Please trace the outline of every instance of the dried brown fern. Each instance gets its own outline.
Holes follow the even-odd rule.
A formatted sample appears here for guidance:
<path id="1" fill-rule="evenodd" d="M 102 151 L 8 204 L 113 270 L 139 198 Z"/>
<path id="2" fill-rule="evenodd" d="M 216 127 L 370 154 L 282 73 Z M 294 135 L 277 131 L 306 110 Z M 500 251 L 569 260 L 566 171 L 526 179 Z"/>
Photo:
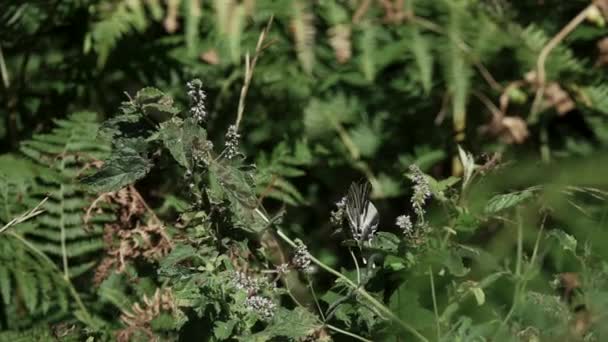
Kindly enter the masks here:
<path id="1" fill-rule="evenodd" d="M 170 288 L 157 289 L 151 299 L 144 295 L 141 303 L 137 303 L 133 304 L 130 311 L 123 311 L 120 317 L 121 322 L 127 327 L 118 331 L 116 335 L 117 341 L 122 342 L 132 341 L 135 336 L 142 334 L 146 336 L 149 341 L 160 341 L 159 337 L 152 331 L 151 322 L 162 313 L 175 314 L 177 310 L 172 292 Z"/>
<path id="2" fill-rule="evenodd" d="M 293 34 L 297 56 L 303 68 L 307 73 L 311 73 L 313 68 L 315 56 L 314 51 L 315 36 L 314 15 L 310 10 L 307 4 L 303 1 L 295 0 L 293 3 L 293 14 L 291 22 L 291 29 Z"/>
<path id="3" fill-rule="evenodd" d="M 104 193 L 95 200 L 85 214 L 85 222 L 89 222 L 95 214 L 103 212 L 101 205 L 105 203 L 116 213 L 116 220 L 105 225 L 104 230 L 104 243 L 107 254 L 97 268 L 94 279 L 95 284 L 100 284 L 115 266 L 119 273 L 123 272 L 129 262 L 138 258 L 142 258 L 150 262 L 154 262 L 171 252 L 172 244 L 161 221 L 147 205 L 141 196 L 132 185 L 115 192 Z"/>

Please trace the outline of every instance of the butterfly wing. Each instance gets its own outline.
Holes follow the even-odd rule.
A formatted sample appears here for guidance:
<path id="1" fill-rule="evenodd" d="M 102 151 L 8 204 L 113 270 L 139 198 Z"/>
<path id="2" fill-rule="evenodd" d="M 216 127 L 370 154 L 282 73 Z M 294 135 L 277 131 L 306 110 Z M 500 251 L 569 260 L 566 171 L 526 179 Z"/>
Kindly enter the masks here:
<path id="1" fill-rule="evenodd" d="M 379 224 L 379 217 L 378 212 L 374 204 L 368 200 L 366 209 L 364 215 L 362 216 L 360 234 L 361 232 L 361 241 L 369 241 L 373 236 L 376 231 Z"/>
<path id="2" fill-rule="evenodd" d="M 364 223 L 371 203 L 368 198 L 370 190 L 370 187 L 368 183 L 362 184 L 353 183 L 351 186 L 347 195 L 347 200 L 346 211 L 353 238 L 359 240 L 363 234 L 364 228 Z M 377 211 L 372 203 L 373 210 L 377 217 Z"/>

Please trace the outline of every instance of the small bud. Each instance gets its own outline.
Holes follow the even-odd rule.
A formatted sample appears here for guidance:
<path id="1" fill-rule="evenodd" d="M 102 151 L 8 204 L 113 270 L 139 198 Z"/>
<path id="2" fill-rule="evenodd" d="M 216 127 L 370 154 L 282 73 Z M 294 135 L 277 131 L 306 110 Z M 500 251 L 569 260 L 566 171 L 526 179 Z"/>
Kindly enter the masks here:
<path id="1" fill-rule="evenodd" d="M 194 79 L 186 84 L 187 90 L 187 94 L 190 99 L 190 107 L 189 111 L 191 116 L 199 123 L 201 123 L 207 119 L 207 113 L 205 105 L 206 94 L 202 88 L 202 82 L 198 79 Z"/>
<path id="2" fill-rule="evenodd" d="M 239 149 L 239 142 L 240 136 L 235 125 L 231 125 L 228 129 L 225 136 L 225 155 L 227 159 L 232 159 L 240 154 Z"/>

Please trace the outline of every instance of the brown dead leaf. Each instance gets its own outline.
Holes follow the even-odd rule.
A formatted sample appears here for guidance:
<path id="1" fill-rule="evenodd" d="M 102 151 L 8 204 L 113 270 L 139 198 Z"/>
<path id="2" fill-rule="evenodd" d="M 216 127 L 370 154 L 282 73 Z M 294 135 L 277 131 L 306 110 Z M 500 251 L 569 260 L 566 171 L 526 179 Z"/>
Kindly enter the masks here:
<path id="1" fill-rule="evenodd" d="M 596 8 L 601 12 L 604 17 L 608 19 L 608 0 L 594 0 L 593 2 Z"/>
<path id="2" fill-rule="evenodd" d="M 545 89 L 544 94 L 549 106 L 554 107 L 560 116 L 562 116 L 573 110 L 576 106 L 575 103 L 567 92 L 563 90 L 559 84 L 555 82 L 551 82 Z"/>
<path id="3" fill-rule="evenodd" d="M 571 331 L 575 338 L 581 338 L 585 336 L 591 327 L 593 323 L 593 318 L 590 312 L 586 309 L 583 309 L 576 312 L 574 319 L 572 323 Z"/>
<path id="4" fill-rule="evenodd" d="M 596 66 L 604 66 L 608 65 L 608 37 L 604 37 L 597 42 L 598 53 L 598 57 L 596 62 Z"/>
<path id="5" fill-rule="evenodd" d="M 212 65 L 216 65 L 220 63 L 220 60 L 219 55 L 215 49 L 211 49 L 200 54 L 199 58 L 203 61 L 207 63 Z"/>
<path id="6" fill-rule="evenodd" d="M 562 273 L 558 275 L 559 284 L 562 291 L 562 296 L 565 300 L 569 302 L 573 294 L 574 290 L 579 289 L 581 286 L 579 275 L 577 273 L 569 272 L 565 272 L 567 273 Z"/>
<path id="7" fill-rule="evenodd" d="M 570 95 L 563 89 L 559 83 L 555 82 L 551 82 L 545 85 L 544 90 L 545 106 L 550 107 L 554 107 L 560 116 L 562 116 L 573 110 L 576 106 Z M 536 71 L 527 72 L 524 77 L 525 80 L 531 87 L 536 92 L 539 86 Z"/>
<path id="8" fill-rule="evenodd" d="M 165 30 L 169 33 L 173 33 L 177 31 L 179 27 L 178 17 L 178 13 L 180 5 L 181 0 L 167 0 L 167 7 L 166 16 L 163 23 Z"/>
<path id="9" fill-rule="evenodd" d="M 334 51 L 335 56 L 338 63 L 342 64 L 347 62 L 351 59 L 352 55 L 351 32 L 351 28 L 349 25 L 341 24 L 333 27 L 328 30 L 329 40 L 330 44 Z"/>
<path id="10" fill-rule="evenodd" d="M 506 116 L 502 118 L 502 125 L 504 128 L 501 133 L 500 138 L 508 144 L 514 144 L 512 143 L 520 144 L 524 142 L 527 138 L 529 134 L 527 127 L 527 123 L 520 117 L 512 116 Z"/>
<path id="11" fill-rule="evenodd" d="M 528 138 L 529 134 L 526 121 L 521 118 L 522 117 L 498 115 L 494 114 L 492 120 L 489 124 L 485 125 L 480 128 L 480 133 L 498 137 L 501 141 L 507 144 L 521 144 Z"/>

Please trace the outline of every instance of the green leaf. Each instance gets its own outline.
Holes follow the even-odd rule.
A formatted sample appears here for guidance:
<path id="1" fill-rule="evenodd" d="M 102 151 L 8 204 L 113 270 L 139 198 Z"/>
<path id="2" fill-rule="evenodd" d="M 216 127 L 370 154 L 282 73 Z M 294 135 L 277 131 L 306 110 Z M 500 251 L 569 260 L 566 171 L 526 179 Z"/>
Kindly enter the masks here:
<path id="1" fill-rule="evenodd" d="M 291 310 L 280 308 L 276 312 L 273 320 L 266 329 L 253 336 L 261 336 L 270 338 L 275 337 L 286 337 L 292 339 L 299 339 L 307 336 L 320 327 L 320 324 L 315 316 L 307 310 L 301 307 L 296 307 L 295 309 Z"/>
<path id="2" fill-rule="evenodd" d="M 396 291 L 391 296 L 389 300 L 389 308 L 400 318 L 406 321 L 418 329 L 429 327 L 433 326 L 435 321 L 434 313 L 420 305 L 418 297 L 418 293 L 411 289 L 408 283 L 402 283 Z"/>
<path id="3" fill-rule="evenodd" d="M 396 253 L 399 245 L 400 239 L 395 234 L 387 232 L 378 232 L 375 237 L 371 242 L 371 247 L 369 248 L 380 250 L 389 253 Z"/>
<path id="4" fill-rule="evenodd" d="M 216 321 L 215 324 L 213 331 L 216 338 L 220 340 L 224 340 L 230 337 L 237 322 L 237 321 L 233 319 L 226 322 L 220 321 Z"/>
<path id="5" fill-rule="evenodd" d="M 568 234 L 562 230 L 556 229 L 557 230 L 552 230 L 548 232 L 547 237 L 555 238 L 563 249 L 571 252 L 576 255 L 577 241 L 572 235 Z"/>
<path id="6" fill-rule="evenodd" d="M 177 118 L 172 119 L 172 120 L 162 123 L 159 131 L 162 141 L 176 161 L 181 165 L 189 169 L 193 167 L 192 163 L 193 155 L 193 147 L 202 142 L 206 141 L 207 132 L 194 121 L 190 119 L 183 121 Z"/>
<path id="7" fill-rule="evenodd" d="M 494 214 L 506 209 L 511 208 L 521 203 L 530 198 L 534 196 L 534 191 L 531 189 L 527 189 L 522 191 L 505 194 L 497 195 L 491 198 L 486 205 L 484 210 L 486 214 Z"/>
<path id="8" fill-rule="evenodd" d="M 152 166 L 151 161 L 146 158 L 141 156 L 137 151 L 127 146 L 124 146 L 117 151 L 114 151 L 110 157 L 99 171 L 91 176 L 86 177 L 81 181 L 91 186 L 100 192 L 116 191 L 127 185 L 132 184 L 146 175 L 150 170 Z"/>
<path id="9" fill-rule="evenodd" d="M 173 266 L 184 260 L 197 256 L 197 250 L 190 245 L 181 244 L 174 247 L 171 253 L 164 257 L 160 262 L 160 267 L 165 268 Z"/>

